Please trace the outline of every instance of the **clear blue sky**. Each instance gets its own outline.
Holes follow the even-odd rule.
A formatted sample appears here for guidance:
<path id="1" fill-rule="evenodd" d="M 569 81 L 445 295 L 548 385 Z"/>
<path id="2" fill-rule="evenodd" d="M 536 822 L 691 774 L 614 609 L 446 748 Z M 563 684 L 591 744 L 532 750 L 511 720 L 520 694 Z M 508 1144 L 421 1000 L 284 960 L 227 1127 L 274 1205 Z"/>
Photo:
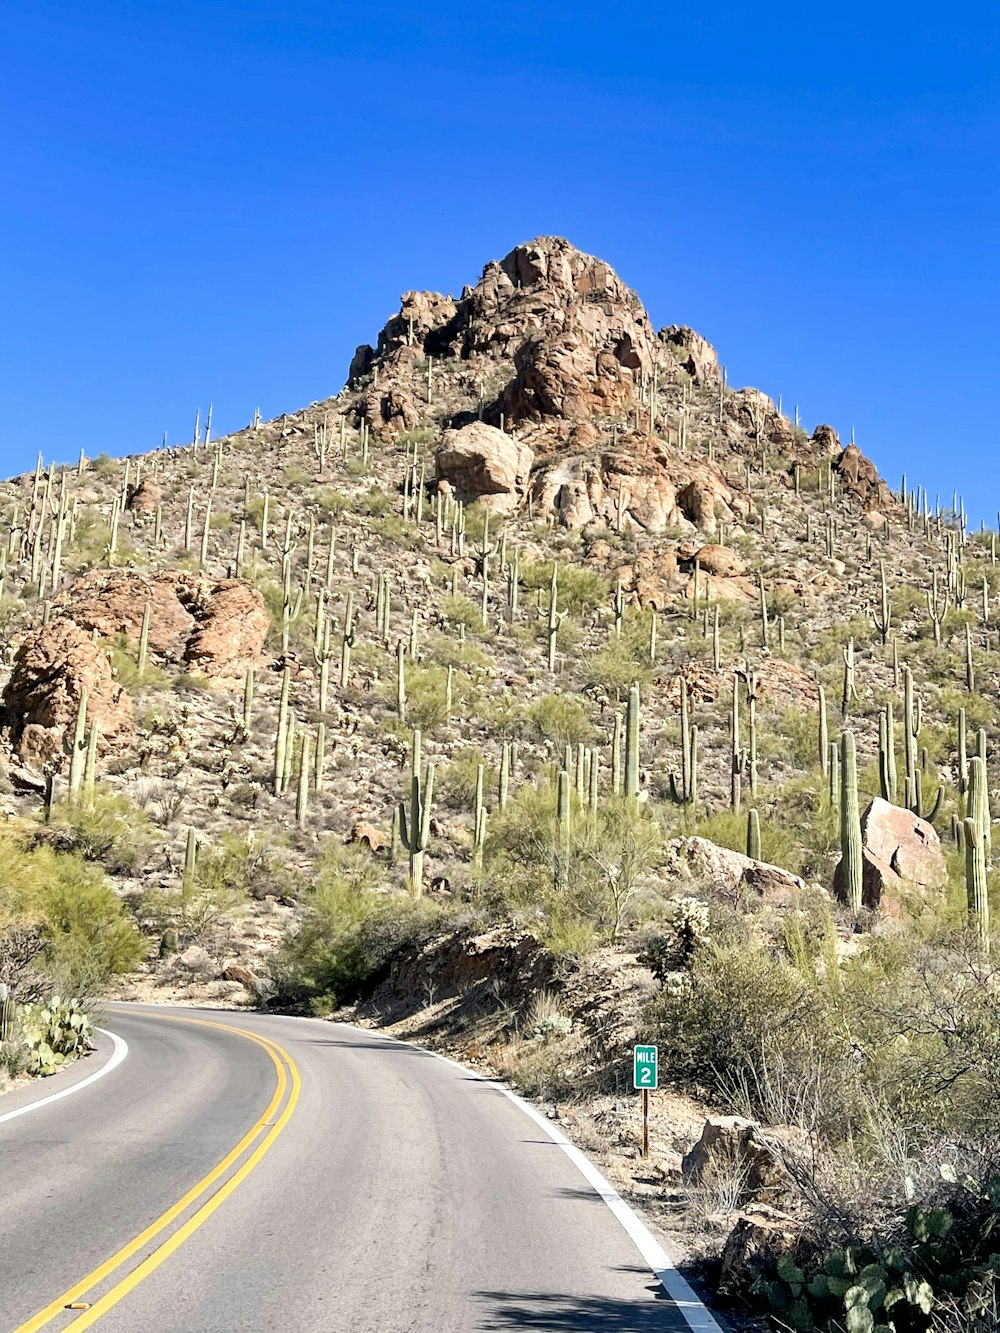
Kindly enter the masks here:
<path id="1" fill-rule="evenodd" d="M 355 344 L 372 339 L 407 287 L 456 291 L 519 241 L 554 232 L 607 259 L 641 295 L 655 323 L 688 322 L 715 343 L 735 385 L 751 383 L 800 406 L 806 425 L 829 420 L 845 435 L 851 429 L 895 485 L 902 469 L 943 495 L 958 485 L 976 517 L 1000 507 L 997 461 L 1000 138 L 1000 9 L 995 5 L 762 4 L 506 3 L 480 15 L 473 4 L 202 3 L 6 4 L 0 29 L 3 172 L 0 183 L 3 313 L 0 352 L 0 468 L 6 475 L 46 459 L 133 451 L 190 437 L 196 408 L 215 402 L 214 434 L 305 404 L 340 389 Z"/>

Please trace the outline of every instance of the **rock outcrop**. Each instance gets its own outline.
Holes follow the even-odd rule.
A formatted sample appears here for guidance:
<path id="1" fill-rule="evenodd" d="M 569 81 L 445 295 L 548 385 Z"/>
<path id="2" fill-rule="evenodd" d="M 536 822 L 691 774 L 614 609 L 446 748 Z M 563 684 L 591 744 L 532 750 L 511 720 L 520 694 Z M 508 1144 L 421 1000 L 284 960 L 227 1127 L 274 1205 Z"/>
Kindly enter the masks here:
<path id="1" fill-rule="evenodd" d="M 242 580 L 230 579 L 214 583 L 197 619 L 196 624 L 185 650 L 185 661 L 191 670 L 212 680 L 242 679 L 248 667 L 254 666 L 259 662 L 269 626 L 269 618 L 263 598 L 259 591 Z"/>
<path id="2" fill-rule="evenodd" d="M 886 483 L 881 479 L 875 466 L 855 445 L 849 444 L 833 461 L 832 465 L 842 489 L 860 502 L 866 511 L 883 510 L 892 503 L 892 496 Z"/>
<path id="3" fill-rule="evenodd" d="M 880 908 L 897 913 L 902 909 L 905 898 L 914 894 L 923 897 L 937 893 L 947 884 L 947 868 L 937 832 L 929 822 L 880 798 L 875 798 L 864 811 L 861 821 L 863 866 L 862 895 L 863 905 L 873 910 Z M 835 891 L 838 897 L 844 898 L 842 867 L 838 864 L 835 875 Z"/>
<path id="4" fill-rule="evenodd" d="M 161 572 L 149 574 L 134 570 L 93 570 L 81 576 L 55 600 L 57 609 L 83 629 L 111 638 L 122 634 L 133 647 L 138 644 L 146 604 L 150 607 L 149 648 L 153 658 L 167 664 L 184 667 L 213 680 L 224 681 L 243 676 L 248 666 L 258 666 L 269 626 L 269 618 L 262 595 L 246 581 L 237 579 L 207 581 L 194 574 Z"/>
<path id="5" fill-rule="evenodd" d="M 15 656 L 13 669 L 3 694 L 3 728 L 9 743 L 22 761 L 36 769 L 50 762 L 59 767 L 72 739 L 83 689 L 87 689 L 87 727 L 96 719 L 100 726 L 100 752 L 122 748 L 133 740 L 135 732 L 131 700 L 115 679 L 106 651 L 75 621 L 59 617 L 29 634 Z"/>
<path id="6" fill-rule="evenodd" d="M 560 524 L 568 528 L 585 528 L 593 523 L 622 530 L 632 527 L 656 536 L 670 530 L 715 534 L 720 520 L 732 524 L 748 513 L 748 499 L 736 491 L 714 465 L 685 456 L 656 438 L 629 433 L 613 445 L 587 455 L 574 454 L 548 460 L 535 469 L 532 482 L 533 503 L 543 512 L 552 510 Z"/>
<path id="7" fill-rule="evenodd" d="M 508 513 L 517 508 L 527 489 L 529 475 L 534 456 L 531 449 L 496 427 L 477 421 L 460 428 L 446 431 L 436 457 L 438 479 L 447 481 L 459 499 L 464 501 L 479 499 L 496 513 Z"/>

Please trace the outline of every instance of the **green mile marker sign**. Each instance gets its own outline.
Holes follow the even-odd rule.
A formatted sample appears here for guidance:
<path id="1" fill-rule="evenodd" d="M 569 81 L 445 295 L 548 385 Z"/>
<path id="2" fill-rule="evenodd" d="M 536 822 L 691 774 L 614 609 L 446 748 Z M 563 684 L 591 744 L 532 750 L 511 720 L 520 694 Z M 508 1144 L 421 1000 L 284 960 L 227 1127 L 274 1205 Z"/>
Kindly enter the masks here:
<path id="1" fill-rule="evenodd" d="M 658 1048 L 654 1045 L 639 1045 L 634 1048 L 634 1088 L 639 1089 L 656 1089 L 658 1085 Z"/>

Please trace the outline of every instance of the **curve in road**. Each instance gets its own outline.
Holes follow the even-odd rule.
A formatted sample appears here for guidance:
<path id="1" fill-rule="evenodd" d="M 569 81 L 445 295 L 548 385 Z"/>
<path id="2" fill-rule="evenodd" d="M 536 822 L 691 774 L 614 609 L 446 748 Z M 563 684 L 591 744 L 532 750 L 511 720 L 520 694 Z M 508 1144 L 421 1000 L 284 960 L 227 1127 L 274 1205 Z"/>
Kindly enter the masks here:
<path id="1" fill-rule="evenodd" d="M 114 1006 L 113 1027 L 129 1042 L 130 1058 L 109 1080 L 39 1114 L 0 1125 L 3 1191 L 0 1195 L 0 1326 L 27 1333 L 43 1326 L 75 1331 L 95 1324 L 111 1333 L 207 1333 L 255 1330 L 295 1333 L 454 1333 L 506 1329 L 713 1333 L 720 1325 L 684 1286 L 670 1299 L 577 1161 L 539 1115 L 487 1081 L 422 1049 L 346 1026 L 275 1016 L 196 1011 Z M 90 1304 L 80 1313 L 64 1309 L 76 1299 Z"/>

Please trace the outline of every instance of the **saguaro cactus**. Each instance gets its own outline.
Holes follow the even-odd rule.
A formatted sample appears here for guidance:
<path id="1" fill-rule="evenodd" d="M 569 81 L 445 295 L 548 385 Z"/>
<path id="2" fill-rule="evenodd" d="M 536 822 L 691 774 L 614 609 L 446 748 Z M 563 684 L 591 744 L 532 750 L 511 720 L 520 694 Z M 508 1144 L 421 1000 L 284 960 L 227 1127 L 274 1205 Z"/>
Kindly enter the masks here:
<path id="1" fill-rule="evenodd" d="M 637 801 L 639 793 L 639 717 L 640 701 L 638 685 L 634 683 L 629 692 L 626 719 L 625 754 L 625 796 L 632 801 Z"/>
<path id="2" fill-rule="evenodd" d="M 985 956 L 989 954 L 990 945 L 989 906 L 987 886 L 986 855 L 985 839 L 975 818 L 969 817 L 964 820 L 964 835 L 966 859 L 966 881 L 969 924 L 975 933 L 981 953 Z"/>
<path id="3" fill-rule="evenodd" d="M 413 733 L 411 760 L 411 792 L 408 815 L 405 801 L 401 801 L 399 807 L 400 840 L 409 853 L 409 875 L 412 891 L 417 898 L 421 895 L 423 888 L 424 854 L 429 845 L 431 812 L 433 793 L 434 765 L 430 762 L 421 776 L 421 732 L 416 728 Z"/>
<path id="4" fill-rule="evenodd" d="M 69 777 L 69 799 L 74 802 L 78 797 L 85 767 L 87 746 L 86 721 L 88 702 L 88 689 L 83 685 L 80 696 L 71 751 Z"/>
<path id="5" fill-rule="evenodd" d="M 746 852 L 747 856 L 756 861 L 761 860 L 761 838 L 759 816 L 757 808 L 749 808 L 747 814 L 747 833 Z"/>
<path id="6" fill-rule="evenodd" d="M 858 782 L 855 739 L 852 732 L 846 730 L 841 737 L 840 765 L 841 773 L 840 789 L 841 805 L 841 873 L 844 896 L 852 913 L 857 916 L 862 906 L 862 885 L 863 869 L 862 838 L 858 792 Z"/>

